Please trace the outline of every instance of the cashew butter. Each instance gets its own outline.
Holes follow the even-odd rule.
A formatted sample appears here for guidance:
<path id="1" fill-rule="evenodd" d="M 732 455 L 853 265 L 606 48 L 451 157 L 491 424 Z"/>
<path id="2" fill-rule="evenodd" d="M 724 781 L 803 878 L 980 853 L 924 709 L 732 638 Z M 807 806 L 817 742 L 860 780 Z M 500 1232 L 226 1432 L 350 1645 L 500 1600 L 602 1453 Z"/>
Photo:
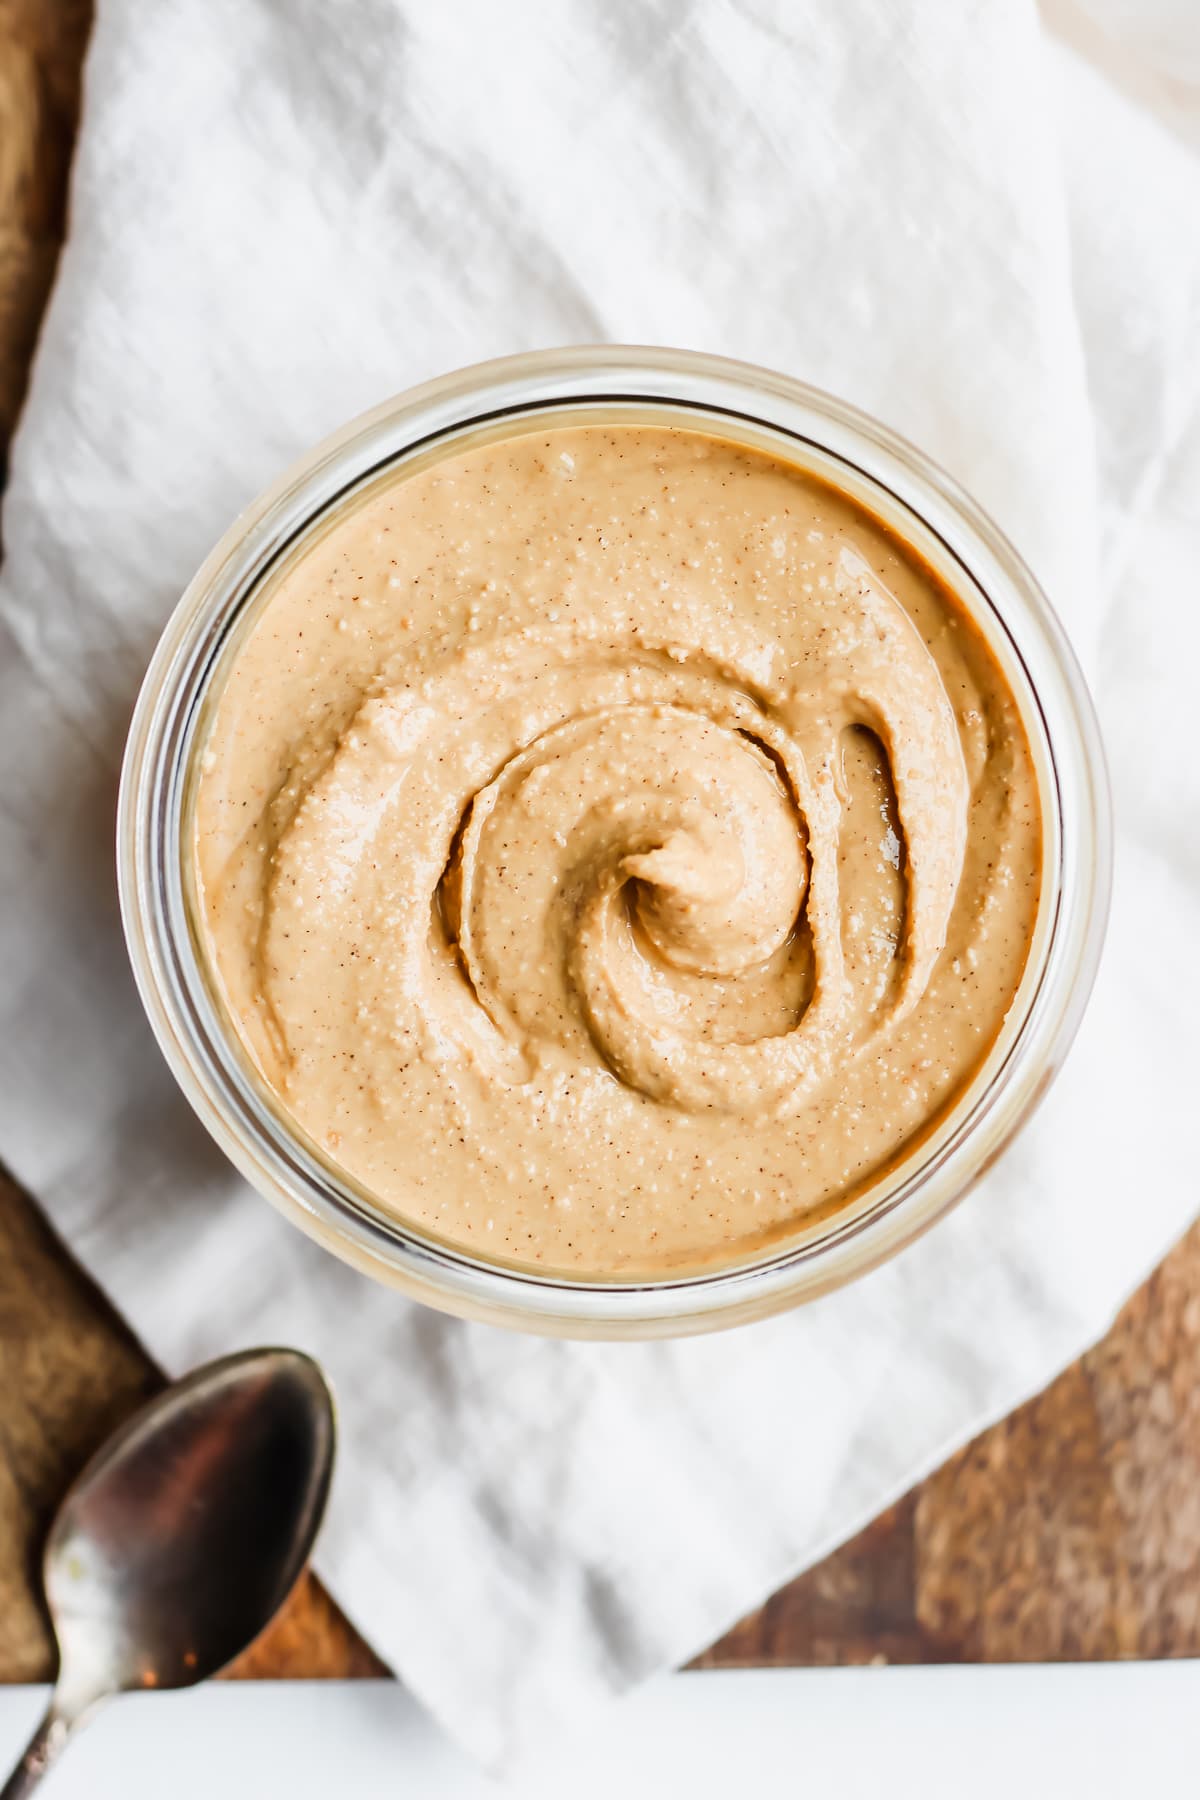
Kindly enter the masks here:
<path id="1" fill-rule="evenodd" d="M 336 514 L 285 568 L 233 654 L 204 743 L 193 818 L 200 935 L 231 1022 L 286 1113 L 385 1210 L 476 1253 L 586 1276 L 682 1273 L 761 1251 L 894 1169 L 956 1102 L 1000 1031 L 1023 973 L 1042 886 L 1041 815 L 1030 753 L 1014 695 L 969 614 L 914 551 L 848 497 L 792 465 L 687 428 L 584 424 L 481 443 L 380 484 Z"/>

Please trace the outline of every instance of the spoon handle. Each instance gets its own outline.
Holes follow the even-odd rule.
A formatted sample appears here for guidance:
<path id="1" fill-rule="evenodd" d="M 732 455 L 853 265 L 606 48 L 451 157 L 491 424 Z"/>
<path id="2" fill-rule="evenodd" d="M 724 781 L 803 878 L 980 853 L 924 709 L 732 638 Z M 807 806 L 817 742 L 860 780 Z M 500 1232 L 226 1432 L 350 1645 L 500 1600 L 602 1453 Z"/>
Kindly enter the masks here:
<path id="1" fill-rule="evenodd" d="M 33 1734 L 22 1756 L 0 1791 L 0 1800 L 21 1800 L 35 1789 L 51 1765 L 58 1757 L 70 1737 L 93 1711 L 91 1705 L 77 1710 L 65 1710 L 57 1694 L 52 1696 L 46 1712 Z"/>

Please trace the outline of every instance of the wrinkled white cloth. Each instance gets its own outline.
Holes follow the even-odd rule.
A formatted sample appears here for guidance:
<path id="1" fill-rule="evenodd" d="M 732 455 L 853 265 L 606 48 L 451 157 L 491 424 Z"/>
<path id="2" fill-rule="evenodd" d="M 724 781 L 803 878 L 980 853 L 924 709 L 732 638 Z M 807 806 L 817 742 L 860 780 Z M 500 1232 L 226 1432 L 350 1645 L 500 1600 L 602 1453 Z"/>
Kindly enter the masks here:
<path id="1" fill-rule="evenodd" d="M 1188 2 L 1095 0 L 1046 19 L 1023 0 L 688 0 L 533 0 L 525 6 L 382 0 L 100 0 L 65 251 L 11 465 L 0 603 L 0 1153 L 169 1370 L 243 1343 L 291 1340 L 325 1360 L 341 1398 L 342 1457 L 318 1566 L 352 1617 L 438 1717 L 482 1756 L 500 1761 L 659 1667 L 683 1660 L 1091 1343 L 1198 1207 L 1194 1149 L 1200 796 L 1194 697 L 1200 646 L 1200 24 Z M 138 1010 L 117 925 L 111 813 L 124 731 L 152 642 L 195 565 L 238 508 L 309 442 L 380 397 L 454 365 L 527 347 L 600 339 L 686 345 L 762 361 L 841 393 L 897 426 L 966 483 L 1014 537 L 1063 611 L 1097 687 L 1120 821 L 1115 908 L 1105 969 L 1076 1052 L 1035 1124 L 967 1205 L 885 1270 L 799 1313 L 729 1335 L 649 1347 L 554 1344 L 447 1320 L 372 1286 L 313 1247 L 233 1177 L 176 1094 Z"/>

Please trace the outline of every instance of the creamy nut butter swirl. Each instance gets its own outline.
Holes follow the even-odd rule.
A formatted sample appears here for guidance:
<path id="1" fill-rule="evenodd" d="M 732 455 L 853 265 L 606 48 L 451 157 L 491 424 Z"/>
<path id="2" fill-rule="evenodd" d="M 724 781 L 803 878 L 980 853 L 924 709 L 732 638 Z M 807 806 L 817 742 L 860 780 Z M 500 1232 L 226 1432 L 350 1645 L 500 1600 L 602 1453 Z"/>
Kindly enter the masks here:
<path id="1" fill-rule="evenodd" d="M 691 430 L 584 424 L 484 443 L 386 483 L 337 517 L 287 567 L 234 656 L 204 749 L 194 821 L 202 932 L 232 1019 L 269 1085 L 305 1132 L 391 1212 L 483 1254 L 586 1274 L 677 1271 L 751 1253 L 843 1201 L 896 1163 L 954 1103 L 1000 1030 L 1022 976 L 1041 886 L 1041 811 L 1016 702 L 976 627 L 918 556 L 849 498 L 790 465 Z"/>

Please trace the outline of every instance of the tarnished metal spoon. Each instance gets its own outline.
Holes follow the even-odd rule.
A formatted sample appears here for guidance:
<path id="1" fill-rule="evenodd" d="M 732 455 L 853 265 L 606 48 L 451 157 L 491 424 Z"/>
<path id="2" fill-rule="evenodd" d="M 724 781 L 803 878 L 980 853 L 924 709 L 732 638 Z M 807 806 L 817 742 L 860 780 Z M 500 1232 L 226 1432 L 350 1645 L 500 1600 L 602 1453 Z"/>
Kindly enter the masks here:
<path id="1" fill-rule="evenodd" d="M 295 1350 L 264 1349 L 223 1358 L 192 1373 L 141 1409 L 97 1453 L 70 1489 L 52 1527 L 44 1556 L 44 1586 L 60 1652 L 60 1669 L 49 1708 L 0 1798 L 15 1800 L 31 1791 L 74 1731 L 101 1702 L 122 1691 L 187 1687 L 217 1673 L 258 1635 L 282 1603 L 307 1561 L 327 1499 L 335 1450 L 331 1395 L 318 1365 Z"/>

